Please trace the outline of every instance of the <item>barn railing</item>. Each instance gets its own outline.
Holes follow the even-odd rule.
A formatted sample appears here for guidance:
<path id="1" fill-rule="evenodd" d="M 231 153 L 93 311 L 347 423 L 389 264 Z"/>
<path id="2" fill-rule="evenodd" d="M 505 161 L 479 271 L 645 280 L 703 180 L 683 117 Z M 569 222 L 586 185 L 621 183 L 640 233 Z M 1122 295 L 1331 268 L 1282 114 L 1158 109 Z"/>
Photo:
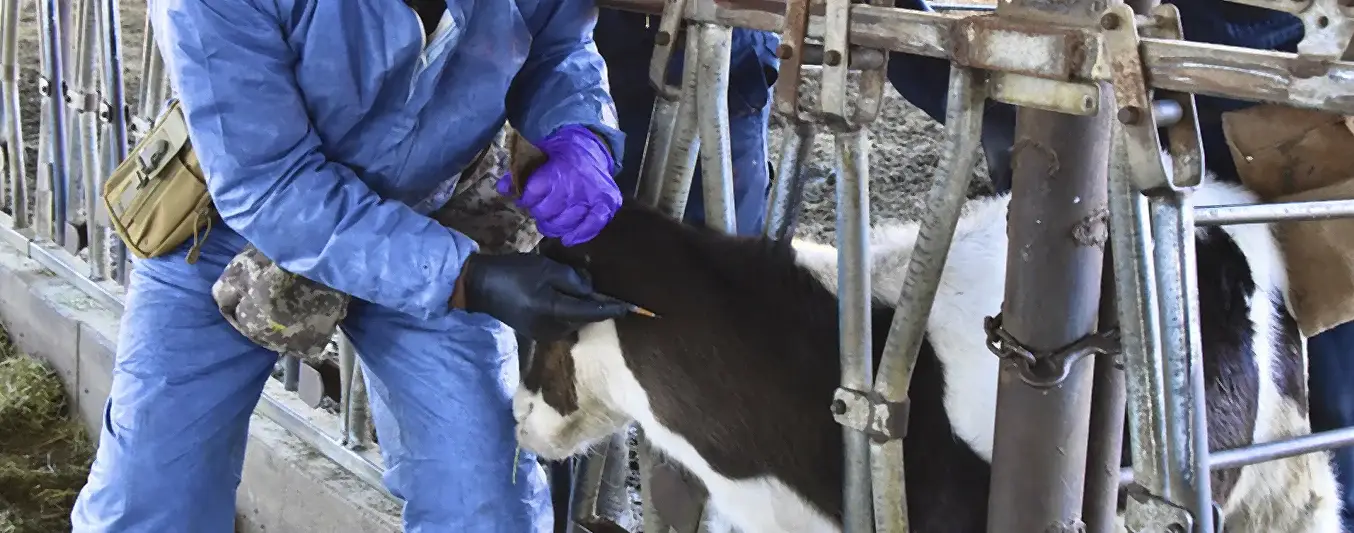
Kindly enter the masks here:
<path id="1" fill-rule="evenodd" d="M 792 236 L 805 160 L 816 133 L 832 133 L 838 151 L 837 220 L 840 264 L 843 384 L 823 405 L 835 412 L 846 436 L 846 532 L 906 532 L 902 442 L 911 370 L 974 164 L 985 100 L 992 99 L 1020 106 L 1019 135 L 1039 148 L 1016 156 L 1010 235 L 1015 244 L 1045 250 L 1028 261 L 1012 261 L 1003 316 L 991 325 L 997 350 L 1066 346 L 1117 323 L 1127 372 L 1120 372 L 1109 357 L 1038 362 L 1058 367 L 1057 378 L 1042 380 L 1015 356 L 1002 365 L 990 520 L 1008 531 L 1044 531 L 1053 524 L 1102 532 L 1114 515 L 1112 491 L 1125 482 L 1141 486 L 1128 506 L 1129 522 L 1148 531 L 1216 531 L 1206 472 L 1354 443 L 1351 429 L 1209 455 L 1203 418 L 1191 232 L 1193 226 L 1354 216 L 1354 201 L 1245 206 L 1192 206 L 1189 193 L 1200 172 L 1192 94 L 1206 94 L 1354 114 L 1354 63 L 1340 59 L 1354 31 L 1353 8 L 1334 0 L 1240 0 L 1247 4 L 1298 13 L 1308 27 L 1298 55 L 1183 42 L 1174 8 L 1141 1 L 1132 8 L 1103 0 L 1006 0 L 988 14 L 908 11 L 885 0 L 747 0 L 724 6 L 709 0 L 598 0 L 602 7 L 664 15 L 650 78 L 660 87 L 639 196 L 675 216 L 682 212 L 696 162 L 702 163 L 708 224 L 727 230 L 732 226 L 727 129 L 728 37 L 731 26 L 781 32 L 782 68 L 774 102 L 777 120 L 787 127 L 769 214 L 768 236 Z M 0 0 L 0 137 L 4 166 L 0 190 L 0 237 L 114 309 L 121 309 L 129 262 L 95 201 L 100 185 L 171 94 L 147 27 L 134 109 L 126 103 L 117 0 L 35 0 L 42 32 L 42 72 L 36 84 L 42 100 L 36 162 L 24 153 L 20 92 L 19 29 L 23 1 Z M 952 65 L 944 150 L 880 369 L 871 369 L 868 313 L 868 127 L 879 111 L 888 51 L 949 59 Z M 324 395 L 322 370 L 283 357 L 279 380 L 269 382 L 258 409 L 379 489 L 381 464 L 370 435 L 360 370 L 350 345 L 336 338 L 339 415 L 314 409 Z M 588 461 L 581 478 L 588 517 L 600 513 L 597 478 L 619 476 L 615 461 Z M 818 109 L 801 109 L 798 92 L 804 63 L 821 63 L 822 81 Z M 1104 246 L 1086 246 L 1050 229 L 1109 218 L 1109 231 L 1087 237 Z M 688 50 L 681 87 L 665 86 L 663 71 L 681 32 Z M 1157 125 L 1172 128 L 1177 169 L 1169 179 L 1158 156 Z M 1120 473 L 1117 454 L 1124 409 L 1130 413 L 1134 469 Z M 645 532 L 667 531 L 645 490 Z M 615 439 L 592 460 L 624 452 L 624 439 Z M 640 471 L 647 475 L 654 464 L 642 447 Z M 848 99 L 848 80 L 860 76 L 859 93 Z M 1050 315 L 1049 304 L 1067 319 L 1034 321 Z M 1112 286 L 1101 306 L 1101 278 Z M 1032 312 L 1030 294 L 1040 294 L 1038 314 Z M 1087 455 L 1104 467 L 1087 469 Z"/>
<path id="2" fill-rule="evenodd" d="M 768 234 L 779 239 L 792 234 L 804 149 L 820 129 L 834 134 L 838 155 L 837 203 L 843 382 L 830 404 L 846 434 L 844 527 L 848 533 L 908 531 L 902 448 L 910 375 L 976 157 L 984 101 L 991 99 L 1020 106 L 1011 208 L 1009 249 L 1040 252 L 1009 261 L 1005 309 L 988 327 L 994 350 L 1007 355 L 1000 382 L 989 521 L 993 531 L 1112 531 L 1119 484 L 1136 483 L 1125 517 L 1134 531 L 1217 531 L 1207 472 L 1351 444 L 1354 428 L 1210 454 L 1206 444 L 1192 233 L 1198 225 L 1354 217 L 1354 201 L 1194 207 L 1189 193 L 1204 173 L 1193 94 L 1236 98 L 1354 114 L 1354 63 L 1341 60 L 1354 33 L 1354 7 L 1331 0 L 1240 0 L 1246 4 L 1295 13 L 1306 23 L 1306 37 L 1295 54 L 1184 42 L 1177 10 L 1153 1 L 1003 0 L 989 17 L 901 10 L 888 3 L 841 0 L 599 0 L 602 6 L 663 16 L 658 42 L 674 42 L 681 17 L 689 29 L 722 25 L 780 32 L 782 65 L 775 106 L 777 119 L 787 128 L 768 218 Z M 884 50 L 949 59 L 952 64 L 945 144 L 879 371 L 870 368 L 866 226 L 869 172 L 862 132 L 878 109 L 878 74 L 886 64 Z M 664 146 L 686 151 L 656 119 L 642 179 L 648 192 L 690 179 L 663 161 Z M 820 108 L 806 111 L 797 106 L 801 65 L 810 58 L 822 64 Z M 1118 467 L 1125 410 L 1131 415 L 1133 469 L 1121 473 Z M 1160 157 L 1159 127 L 1170 129 L 1174 164 L 1169 174 Z M 845 79 L 851 70 L 860 71 L 858 105 L 848 113 Z M 1070 345 L 1082 349 L 1023 361 L 1021 354 Z M 666 65 L 660 44 L 652 68 Z M 1126 371 L 1117 368 L 1112 352 L 1121 352 Z"/>

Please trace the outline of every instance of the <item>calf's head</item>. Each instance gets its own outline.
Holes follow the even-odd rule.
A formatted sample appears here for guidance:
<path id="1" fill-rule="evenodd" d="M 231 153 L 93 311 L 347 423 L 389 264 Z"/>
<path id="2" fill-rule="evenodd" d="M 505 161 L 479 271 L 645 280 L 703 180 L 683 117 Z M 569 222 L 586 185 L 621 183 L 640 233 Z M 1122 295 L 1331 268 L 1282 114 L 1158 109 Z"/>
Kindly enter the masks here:
<path id="1" fill-rule="evenodd" d="M 590 446 L 620 430 L 633 420 L 624 407 L 626 399 L 632 399 L 639 385 L 626 368 L 620 350 L 615 321 L 606 321 L 586 326 L 568 339 L 538 344 L 513 400 L 517 439 L 524 449 L 548 460 L 557 460 L 586 452 Z"/>

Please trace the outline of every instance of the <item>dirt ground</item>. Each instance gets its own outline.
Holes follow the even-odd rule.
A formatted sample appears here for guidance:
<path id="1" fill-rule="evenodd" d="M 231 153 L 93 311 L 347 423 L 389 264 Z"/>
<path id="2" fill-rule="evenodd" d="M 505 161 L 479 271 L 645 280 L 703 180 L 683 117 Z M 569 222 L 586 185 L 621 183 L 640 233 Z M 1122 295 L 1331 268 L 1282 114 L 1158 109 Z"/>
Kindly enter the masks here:
<path id="1" fill-rule="evenodd" d="M 883 112 L 869 133 L 873 146 L 870 156 L 871 170 L 870 190 L 871 218 L 875 224 L 883 220 L 909 220 L 918 217 L 922 208 L 922 195 L 926 190 L 938 161 L 943 127 L 900 98 L 894 89 L 888 88 Z M 834 153 L 831 136 L 821 135 L 816 138 L 812 160 L 805 163 L 808 167 L 803 210 L 798 234 L 822 241 L 833 239 L 835 221 L 834 206 Z M 38 28 L 35 2 L 25 2 L 21 19 L 20 46 L 23 89 L 21 93 L 22 118 L 25 131 L 27 174 L 31 191 L 36 175 L 38 128 L 41 108 L 35 84 L 40 74 Z M 138 98 L 145 23 L 145 0 L 123 0 L 121 19 L 125 92 L 130 108 L 135 110 Z M 985 166 L 980 161 L 978 175 L 970 192 L 976 193 L 986 189 Z M 817 95 L 817 73 L 811 73 L 803 83 L 803 93 Z M 769 141 L 772 155 L 780 151 L 781 132 L 773 128 Z M 947 3 L 991 4 L 993 0 L 958 0 Z M 0 514 L 0 533 L 11 533 L 4 526 Z M 67 66 L 73 65 L 75 57 L 67 55 Z"/>

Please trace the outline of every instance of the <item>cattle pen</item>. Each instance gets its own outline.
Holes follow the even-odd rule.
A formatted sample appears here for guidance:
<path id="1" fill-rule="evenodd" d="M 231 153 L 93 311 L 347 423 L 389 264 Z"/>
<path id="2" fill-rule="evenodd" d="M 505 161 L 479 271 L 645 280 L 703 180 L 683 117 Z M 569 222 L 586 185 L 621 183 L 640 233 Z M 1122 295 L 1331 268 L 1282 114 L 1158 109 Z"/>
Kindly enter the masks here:
<path id="1" fill-rule="evenodd" d="M 659 89 L 637 199 L 677 217 L 683 212 L 696 163 L 702 166 L 707 224 L 728 232 L 733 225 L 726 90 L 731 27 L 779 32 L 780 77 L 772 105 L 781 134 L 766 235 L 785 240 L 796 232 L 814 139 L 830 136 L 836 152 L 836 242 L 839 252 L 842 386 L 821 404 L 835 414 L 845 435 L 844 532 L 909 532 L 903 466 L 910 375 L 952 236 L 975 170 L 986 102 L 1018 105 L 1005 305 L 983 334 L 1002 358 L 988 531 L 1112 532 L 1120 486 L 1132 486 L 1125 513 L 1130 531 L 1215 533 L 1220 527 L 1207 472 L 1354 444 L 1354 427 L 1210 454 L 1206 443 L 1192 233 L 1200 226 L 1354 217 L 1354 199 L 1304 203 L 1194 206 L 1190 194 L 1204 173 L 1193 95 L 1218 96 L 1354 115 L 1354 63 L 1345 58 L 1354 32 L 1354 4 L 1340 0 L 1241 0 L 1236 3 L 1294 13 L 1307 29 L 1296 54 L 1194 43 L 1184 40 L 1176 8 L 1151 1 L 1079 0 L 1004 0 L 991 9 L 904 10 L 885 0 L 597 0 L 602 7 L 662 16 L 650 76 Z M 35 81 L 42 108 L 35 118 L 20 109 L 19 33 L 25 1 L 0 0 L 0 241 L 12 245 L 111 309 L 122 309 L 130 261 L 98 204 L 99 187 L 160 112 L 171 91 L 146 23 L 137 87 L 127 87 L 118 0 L 35 0 L 42 69 Z M 890 52 L 941 58 L 950 61 L 949 96 L 939 161 L 929 181 L 917 244 L 879 368 L 872 368 L 869 311 L 870 144 L 867 132 L 881 114 Z M 338 334 L 332 372 L 284 356 L 277 381 L 270 381 L 257 409 L 372 486 L 381 488 L 379 445 L 372 438 L 362 375 L 352 348 Z M 615 455 L 627 453 L 624 439 L 616 439 L 585 462 L 574 499 L 575 519 L 606 521 L 617 505 Z M 687 50 L 681 86 L 666 85 L 666 67 L 677 45 Z M 669 528 L 644 490 L 644 532 L 666 532 Z M 337 428 L 317 424 L 307 410 L 327 401 L 337 404 Z M 1121 434 L 1131 438 L 1132 469 L 1120 470 Z M 800 82 L 810 64 L 822 77 L 810 95 Z M 640 438 L 639 470 L 646 475 L 653 463 Z M 36 152 L 25 145 L 25 126 L 38 131 Z M 1173 169 L 1161 162 L 1163 147 L 1173 156 Z M 1114 334 L 1117 344 L 1085 343 Z"/>

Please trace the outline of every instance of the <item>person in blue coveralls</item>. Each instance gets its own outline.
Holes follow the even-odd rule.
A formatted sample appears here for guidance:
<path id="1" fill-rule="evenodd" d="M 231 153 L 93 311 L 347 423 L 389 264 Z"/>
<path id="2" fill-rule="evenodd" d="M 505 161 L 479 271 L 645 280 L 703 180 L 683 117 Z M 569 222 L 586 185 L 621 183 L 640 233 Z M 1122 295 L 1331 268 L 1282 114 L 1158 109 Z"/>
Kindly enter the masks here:
<path id="1" fill-rule="evenodd" d="M 517 458 L 510 398 L 517 378 L 513 330 L 533 339 L 557 339 L 588 323 L 625 315 L 626 304 L 595 302 L 588 281 L 569 268 L 534 254 L 480 255 L 474 241 L 431 220 L 426 200 L 468 165 L 507 121 L 550 158 L 530 180 L 519 202 L 535 218 L 541 233 L 569 245 L 591 240 L 611 218 L 622 199 L 613 177 L 624 159 L 626 137 L 617 127 L 602 60 L 592 40 L 597 10 L 592 0 L 479 1 L 440 0 L 149 0 L 149 15 L 220 218 L 195 263 L 185 261 L 188 245 L 165 256 L 134 263 L 96 458 L 71 515 L 74 533 L 232 533 L 249 419 L 278 356 L 249 342 L 223 319 L 209 291 L 229 261 L 249 242 L 283 268 L 355 297 L 343 326 L 365 365 L 385 467 L 384 483 L 403 503 L 403 529 L 415 533 L 515 533 L 551 531 L 553 521 L 544 473 L 530 453 Z"/>

